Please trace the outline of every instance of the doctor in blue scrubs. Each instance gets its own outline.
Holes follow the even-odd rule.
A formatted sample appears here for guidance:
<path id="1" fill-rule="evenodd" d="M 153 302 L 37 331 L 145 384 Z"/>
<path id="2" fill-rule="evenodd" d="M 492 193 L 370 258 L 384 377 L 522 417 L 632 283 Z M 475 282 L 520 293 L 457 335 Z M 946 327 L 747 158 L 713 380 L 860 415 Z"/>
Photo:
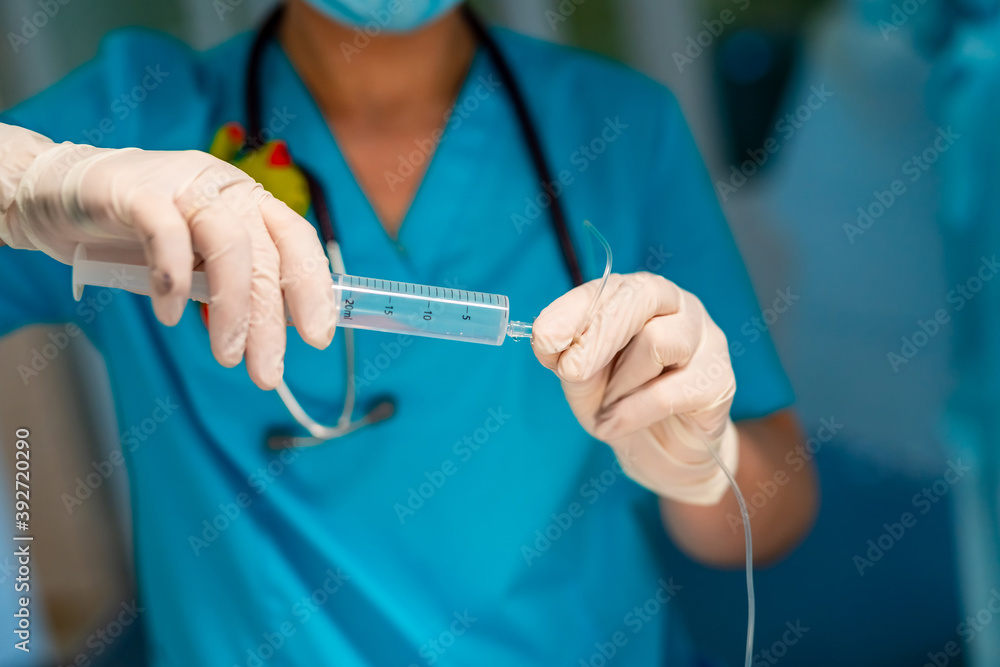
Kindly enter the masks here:
<path id="1" fill-rule="evenodd" d="M 757 561 L 777 559 L 804 537 L 817 509 L 815 476 L 795 451 L 803 446 L 787 382 L 768 337 L 740 333 L 761 312 L 678 105 L 662 87 L 614 62 L 482 25 L 454 0 L 291 0 L 259 30 L 200 54 L 159 33 L 126 31 L 107 37 L 96 59 L 0 118 L 1 334 L 32 323 L 57 324 L 94 342 L 107 362 L 131 484 L 140 600 L 156 665 L 506 665 L 694 665 L 671 601 L 695 594 L 664 569 L 664 535 L 701 562 L 726 568 L 741 564 L 745 548 L 737 503 L 718 461 L 731 468 L 743 490 L 778 489 L 751 520 Z M 337 272 L 506 294 L 515 319 L 535 320 L 532 342 L 493 347 L 374 332 L 340 330 L 328 259 Z M 69 265 L 78 243 L 95 252 L 140 249 L 151 271 L 152 297 L 91 287 L 75 302 Z M 603 263 L 578 250 L 582 219 L 595 220 L 613 246 L 617 271 L 592 309 Z M 206 271 L 212 297 L 206 317 L 188 298 L 193 269 Z M 323 438 L 300 427 L 337 422 Z M 296 326 L 285 329 L 285 303 Z M 348 402 L 346 427 L 336 421 Z"/>

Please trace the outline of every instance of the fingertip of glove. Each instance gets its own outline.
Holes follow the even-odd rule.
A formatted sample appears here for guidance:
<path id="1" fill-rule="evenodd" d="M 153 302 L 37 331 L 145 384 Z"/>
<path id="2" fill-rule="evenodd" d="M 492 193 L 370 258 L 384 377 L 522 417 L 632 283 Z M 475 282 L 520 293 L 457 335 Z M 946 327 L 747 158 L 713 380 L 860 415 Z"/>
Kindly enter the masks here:
<path id="1" fill-rule="evenodd" d="M 229 334 L 221 334 L 221 341 L 213 336 L 212 345 L 213 353 L 219 363 L 223 366 L 229 368 L 235 367 L 243 360 L 246 349 L 248 334 L 247 326 L 237 325 Z"/>
<path id="2" fill-rule="evenodd" d="M 585 382 L 593 378 L 596 372 L 594 356 L 589 353 L 584 343 L 571 341 L 567 348 L 560 357 L 557 367 L 557 371 L 561 378 L 568 382 L 578 383 Z"/>
<path id="3" fill-rule="evenodd" d="M 566 354 L 559 362 L 557 368 L 557 372 L 562 379 L 568 382 L 578 383 L 585 380 L 584 374 L 578 362 L 578 355 Z"/>
<path id="4" fill-rule="evenodd" d="M 295 325 L 299 332 L 300 337 L 308 344 L 313 347 L 320 350 L 324 350 L 330 346 L 335 336 L 337 323 L 335 310 L 330 316 L 323 317 L 321 313 L 316 316 L 310 317 L 308 321 L 301 324 L 301 327 L 297 322 Z"/>
<path id="5" fill-rule="evenodd" d="M 540 316 L 532 326 L 532 347 L 539 354 L 553 354 L 561 352 L 568 348 L 572 343 L 573 337 L 572 332 L 562 332 L 558 330 L 558 325 L 554 325 Z"/>
<path id="6" fill-rule="evenodd" d="M 269 389 L 275 389 L 282 383 L 284 371 L 284 358 L 282 357 L 267 378 L 267 384 L 269 385 Z"/>
<path id="7" fill-rule="evenodd" d="M 336 328 L 336 324 L 330 324 L 327 329 L 320 334 L 319 331 L 319 327 L 317 327 L 317 335 L 313 337 L 313 342 L 310 344 L 317 349 L 324 350 L 330 346 L 335 338 Z"/>
<path id="8" fill-rule="evenodd" d="M 170 327 L 177 325 L 181 319 L 183 315 L 187 300 L 177 295 L 162 295 L 154 299 L 154 312 L 158 320 L 163 324 Z"/>
<path id="9" fill-rule="evenodd" d="M 274 390 L 280 385 L 283 380 L 284 362 L 282 358 L 277 364 L 271 367 L 263 374 L 258 374 L 251 378 L 257 386 L 263 390 L 268 391 Z"/>

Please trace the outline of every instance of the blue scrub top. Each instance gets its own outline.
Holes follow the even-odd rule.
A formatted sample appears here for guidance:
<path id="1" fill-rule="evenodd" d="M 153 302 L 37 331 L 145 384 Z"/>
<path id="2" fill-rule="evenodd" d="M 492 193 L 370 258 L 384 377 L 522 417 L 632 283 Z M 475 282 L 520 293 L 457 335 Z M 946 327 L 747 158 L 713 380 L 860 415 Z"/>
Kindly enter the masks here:
<path id="1" fill-rule="evenodd" d="M 670 600 L 690 593 L 663 568 L 663 532 L 654 495 L 623 477 L 609 448 L 589 437 L 571 416 L 556 377 L 537 363 L 528 344 L 509 342 L 498 348 L 361 331 L 357 337 L 359 406 L 391 393 L 399 404 L 393 419 L 321 446 L 278 454 L 265 447 L 265 433 L 300 431 L 275 393 L 256 389 L 243 368 L 223 369 L 211 357 L 207 333 L 194 306 L 172 330 L 155 321 L 148 298 L 89 287 L 82 303 L 72 301 L 69 269 L 38 252 L 0 251 L 0 333 L 35 322 L 76 322 L 107 361 L 131 484 L 139 587 L 157 665 L 255 665 L 269 657 L 277 664 L 396 665 L 571 665 L 600 663 L 602 650 L 626 665 L 689 664 Z M 677 103 L 664 88 L 618 64 L 497 29 L 496 36 L 521 83 L 552 168 L 565 182 L 562 196 L 580 248 L 582 220 L 592 219 L 610 240 L 619 272 L 654 269 L 698 295 L 730 338 L 737 381 L 734 418 L 762 417 L 791 403 L 791 391 L 769 340 L 751 324 L 761 311 Z M 318 175 L 336 213 L 348 272 L 359 275 L 508 294 L 514 319 L 529 319 L 572 286 L 546 213 L 531 202 L 542 192 L 506 92 L 483 51 L 478 54 L 397 243 L 387 236 L 355 181 L 316 105 L 279 46 L 273 44 L 263 61 L 264 123 L 288 142 L 293 158 Z M 107 37 L 97 58 L 3 118 L 59 140 L 151 149 L 207 149 L 216 130 L 229 120 L 244 122 L 242 100 L 250 34 L 202 54 L 156 32 L 125 31 Z M 310 348 L 290 331 L 284 378 L 310 415 L 335 422 L 344 400 L 344 353 L 339 341 L 324 353 Z M 582 252 L 585 271 L 594 278 L 604 260 Z"/>

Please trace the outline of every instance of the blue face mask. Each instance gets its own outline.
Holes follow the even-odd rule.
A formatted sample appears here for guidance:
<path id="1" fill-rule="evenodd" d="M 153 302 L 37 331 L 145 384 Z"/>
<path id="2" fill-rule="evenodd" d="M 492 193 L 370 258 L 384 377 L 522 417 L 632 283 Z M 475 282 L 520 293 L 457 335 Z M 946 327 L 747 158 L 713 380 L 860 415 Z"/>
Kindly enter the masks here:
<path id="1" fill-rule="evenodd" d="M 359 28 L 372 30 L 376 28 L 390 32 L 403 32 L 415 30 L 435 20 L 456 5 L 460 4 L 461 0 L 305 0 L 314 8 L 341 23 Z"/>

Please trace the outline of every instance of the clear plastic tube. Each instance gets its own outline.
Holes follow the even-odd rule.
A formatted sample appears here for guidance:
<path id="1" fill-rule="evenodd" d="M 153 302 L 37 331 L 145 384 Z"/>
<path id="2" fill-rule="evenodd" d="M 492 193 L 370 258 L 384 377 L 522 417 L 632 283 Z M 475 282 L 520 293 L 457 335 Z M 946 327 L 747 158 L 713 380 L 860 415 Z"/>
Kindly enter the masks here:
<path id="1" fill-rule="evenodd" d="M 593 235 L 604 250 L 606 254 L 606 263 L 599 287 L 594 296 L 590 304 L 588 311 L 588 315 L 585 321 L 586 323 L 577 334 L 578 336 L 583 333 L 593 320 L 598 308 L 601 297 L 605 289 L 612 269 L 613 257 L 610 245 L 606 239 L 599 231 L 589 220 L 585 220 L 583 224 L 585 229 Z"/>
<path id="2" fill-rule="evenodd" d="M 705 446 L 722 470 L 735 494 L 740 510 L 743 521 L 745 532 L 747 596 L 748 604 L 748 617 L 745 660 L 745 667 L 752 667 L 752 660 L 755 625 L 755 597 L 753 581 L 752 539 L 749 514 L 742 494 L 734 477 L 717 452 L 710 446 Z"/>
<path id="3" fill-rule="evenodd" d="M 726 477 L 736 497 L 740 509 L 745 531 L 745 552 L 748 610 L 747 632 L 745 658 L 745 667 L 752 667 L 752 660 L 755 625 L 755 597 L 753 581 L 753 574 L 752 539 L 749 515 L 744 498 L 734 477 L 719 455 L 711 446 L 707 446 L 708 451 L 713 457 Z M 592 233 L 606 252 L 607 258 L 606 266 L 600 285 L 591 302 L 586 323 L 578 334 L 582 334 L 593 320 L 612 268 L 612 253 L 610 245 L 602 234 L 588 221 L 584 221 L 584 227 Z"/>

